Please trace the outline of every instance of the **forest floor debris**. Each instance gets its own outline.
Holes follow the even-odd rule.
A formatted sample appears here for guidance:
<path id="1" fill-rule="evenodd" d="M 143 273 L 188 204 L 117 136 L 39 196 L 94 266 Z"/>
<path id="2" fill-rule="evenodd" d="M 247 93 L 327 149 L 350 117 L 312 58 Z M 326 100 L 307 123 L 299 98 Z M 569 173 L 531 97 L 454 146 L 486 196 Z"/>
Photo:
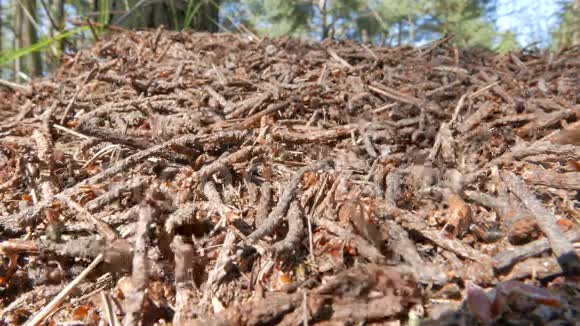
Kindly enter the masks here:
<path id="1" fill-rule="evenodd" d="M 422 47 L 381 48 L 344 41 L 313 42 L 287 38 L 256 40 L 244 35 L 159 31 L 118 32 L 65 59 L 58 72 L 23 86 L 0 85 L 0 255 L 0 319 L 3 324 L 67 323 L 125 325 L 156 323 L 226 325 L 356 323 L 459 325 L 484 324 L 570 324 L 580 320 L 579 250 L 580 246 L 580 75 L 579 46 L 553 54 L 528 51 L 503 55 L 454 48 L 448 37 Z"/>

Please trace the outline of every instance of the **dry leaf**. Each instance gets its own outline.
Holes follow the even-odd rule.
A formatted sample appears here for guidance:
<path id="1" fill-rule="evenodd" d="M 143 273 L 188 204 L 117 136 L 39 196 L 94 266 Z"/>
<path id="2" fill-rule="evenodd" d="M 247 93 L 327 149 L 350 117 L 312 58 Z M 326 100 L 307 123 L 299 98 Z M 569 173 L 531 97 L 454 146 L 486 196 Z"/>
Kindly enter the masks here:
<path id="1" fill-rule="evenodd" d="M 272 287 L 274 290 L 278 290 L 282 289 L 285 285 L 292 283 L 292 279 L 287 273 L 280 271 L 274 274 L 276 275 L 273 280 L 274 280 L 274 283 Z"/>
<path id="2" fill-rule="evenodd" d="M 73 320 L 80 321 L 84 320 L 87 317 L 88 313 L 91 309 L 92 308 L 88 305 L 82 305 L 73 309 L 72 314 L 71 312 L 71 317 Z"/>
<path id="3" fill-rule="evenodd" d="M 470 207 L 459 195 L 455 194 L 451 194 L 448 198 L 448 202 L 449 210 L 450 214 L 447 220 L 447 222 L 443 229 L 447 236 L 452 237 L 461 237 L 467 232 L 469 228 L 472 223 L 472 212 Z"/>

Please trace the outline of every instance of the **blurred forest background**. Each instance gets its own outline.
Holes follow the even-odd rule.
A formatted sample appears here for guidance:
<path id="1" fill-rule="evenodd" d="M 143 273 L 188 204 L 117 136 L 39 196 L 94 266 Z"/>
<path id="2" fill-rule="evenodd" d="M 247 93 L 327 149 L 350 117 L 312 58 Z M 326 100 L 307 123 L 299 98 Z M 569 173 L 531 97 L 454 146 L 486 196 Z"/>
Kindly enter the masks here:
<path id="1" fill-rule="evenodd" d="M 0 0 L 0 79 L 25 81 L 35 76 L 45 75 L 80 49 L 88 46 L 109 30 L 110 26 L 120 26 L 126 28 L 154 28 L 161 25 L 171 29 L 190 29 L 202 31 L 243 33 L 253 37 L 276 37 L 286 35 L 319 39 L 353 39 L 360 42 L 386 46 L 421 45 L 450 33 L 455 35 L 454 42 L 461 48 L 480 48 L 503 52 L 524 48 L 557 51 L 567 47 L 580 45 L 580 0 L 373 0 L 115 0 Z"/>

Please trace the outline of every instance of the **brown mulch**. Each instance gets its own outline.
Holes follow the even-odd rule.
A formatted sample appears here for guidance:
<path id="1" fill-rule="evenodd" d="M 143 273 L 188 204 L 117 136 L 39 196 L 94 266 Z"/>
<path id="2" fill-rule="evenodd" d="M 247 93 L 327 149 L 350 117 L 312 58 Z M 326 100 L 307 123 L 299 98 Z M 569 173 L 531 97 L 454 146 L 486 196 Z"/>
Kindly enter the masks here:
<path id="1" fill-rule="evenodd" d="M 356 324 L 363 322 L 386 324 L 572 324 L 580 318 L 579 206 L 580 174 L 580 47 L 556 53 L 523 52 L 501 55 L 452 47 L 449 37 L 421 47 L 382 48 L 349 42 L 258 39 L 241 35 L 159 31 L 119 32 L 67 58 L 55 74 L 27 85 L 0 87 L 0 254 L 0 319 L 4 324 L 41 323 L 151 325 L 155 323 L 227 325 L 288 324 Z"/>

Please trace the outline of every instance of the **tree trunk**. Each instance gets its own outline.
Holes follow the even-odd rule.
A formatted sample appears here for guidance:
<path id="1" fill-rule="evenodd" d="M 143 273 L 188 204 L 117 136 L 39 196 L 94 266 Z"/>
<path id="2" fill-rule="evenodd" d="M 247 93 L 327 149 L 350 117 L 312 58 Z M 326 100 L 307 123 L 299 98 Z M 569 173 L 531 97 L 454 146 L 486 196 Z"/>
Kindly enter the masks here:
<path id="1" fill-rule="evenodd" d="M 572 37 L 572 46 L 580 45 L 580 0 L 574 0 L 573 7 L 572 5 L 573 17 L 573 27 L 574 29 Z"/>
<path id="2" fill-rule="evenodd" d="M 402 38 L 403 28 L 403 24 L 402 20 L 399 20 L 398 23 L 398 27 L 397 42 L 397 46 L 401 46 Z"/>
<path id="3" fill-rule="evenodd" d="M 14 30 L 13 49 L 18 49 L 23 47 L 25 43 L 24 42 L 24 34 L 23 21 L 24 15 L 22 7 L 20 5 L 16 5 L 15 9 L 14 18 Z M 22 77 L 20 73 L 24 65 L 21 57 L 18 57 L 14 62 L 14 78 L 17 82 L 21 80 Z"/>
<path id="4" fill-rule="evenodd" d="M 96 20 L 96 16 L 99 10 L 99 0 L 92 0 L 92 12 L 93 16 L 90 16 L 91 20 Z"/>
<path id="5" fill-rule="evenodd" d="M 219 12 L 220 0 L 203 0 L 202 10 L 200 12 L 195 18 L 200 18 L 197 24 L 188 26 L 195 30 L 211 32 L 219 32 L 219 25 L 218 27 L 219 20 Z"/>
<path id="6" fill-rule="evenodd" d="M 57 0 L 57 26 L 60 32 L 64 31 L 65 25 L 66 14 L 65 11 L 65 0 Z M 63 51 L 65 50 L 66 39 L 62 39 L 61 41 L 60 50 Z"/>
<path id="7" fill-rule="evenodd" d="M 22 4 L 24 5 L 28 15 L 22 17 L 23 20 L 25 20 L 25 33 L 23 45 L 21 48 L 27 47 L 37 43 L 38 41 L 38 33 L 35 22 L 38 22 L 38 16 L 37 5 L 36 0 L 23 0 Z M 27 57 L 27 61 L 28 71 L 31 76 L 38 76 L 42 75 L 42 54 L 38 51 L 30 53 Z"/>
<path id="8" fill-rule="evenodd" d="M 414 44 L 415 33 L 414 24 L 411 15 L 408 15 L 409 33 L 409 45 L 413 46 Z"/>
<path id="9" fill-rule="evenodd" d="M 327 0 L 320 0 L 319 5 L 321 16 L 321 39 L 323 40 L 327 38 L 328 36 L 327 15 L 327 11 L 326 7 L 327 3 Z"/>
<path id="10" fill-rule="evenodd" d="M 120 25 L 126 28 L 138 29 L 143 28 L 153 28 L 163 25 L 171 29 L 191 28 L 200 31 L 217 32 L 219 29 L 218 25 L 219 17 L 219 0 L 163 0 L 150 3 L 137 0 L 128 0 L 129 8 L 126 8 L 126 0 L 112 0 L 110 9 L 111 15 L 111 23 Z M 195 9 L 195 13 L 190 22 L 186 22 L 188 8 Z"/>

